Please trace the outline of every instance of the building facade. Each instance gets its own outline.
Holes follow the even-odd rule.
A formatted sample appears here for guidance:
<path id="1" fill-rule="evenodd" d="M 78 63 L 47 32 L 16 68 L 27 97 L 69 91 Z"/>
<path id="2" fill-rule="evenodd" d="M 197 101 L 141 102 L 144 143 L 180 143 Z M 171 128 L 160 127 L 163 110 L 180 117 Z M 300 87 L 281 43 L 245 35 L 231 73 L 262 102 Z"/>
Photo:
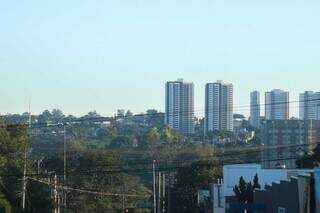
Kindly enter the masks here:
<path id="1" fill-rule="evenodd" d="M 287 175 L 291 177 L 289 180 L 282 180 L 278 182 L 274 182 L 270 185 L 268 185 L 263 189 L 254 191 L 254 203 L 259 204 L 265 207 L 262 211 L 254 211 L 257 213 L 308 213 L 316 212 L 315 205 L 315 201 L 313 198 L 315 197 L 314 190 L 317 187 L 313 183 L 313 175 L 314 171 L 307 172 L 292 172 Z"/>
<path id="2" fill-rule="evenodd" d="M 288 120 L 289 118 L 289 92 L 277 89 L 278 90 L 274 90 L 265 93 L 265 116 L 266 120 Z"/>
<path id="3" fill-rule="evenodd" d="M 176 130 L 184 134 L 194 134 L 194 84 L 192 83 L 184 82 L 181 78 L 180 80 L 168 82 L 166 83 L 165 118 L 165 124 L 171 128 Z"/>
<path id="4" fill-rule="evenodd" d="M 252 91 L 250 95 L 250 125 L 256 128 L 259 128 L 260 126 L 260 93 L 257 91 Z"/>
<path id="5" fill-rule="evenodd" d="M 264 168 L 280 168 L 278 167 L 295 168 L 296 166 L 296 160 L 307 152 L 311 152 L 319 141 L 320 137 L 320 121 L 308 120 L 310 121 L 296 120 L 269 120 L 263 122 L 261 128 L 261 139 L 264 146 L 262 152 L 261 161 Z"/>
<path id="6" fill-rule="evenodd" d="M 233 131 L 233 85 L 224 83 L 221 81 L 214 83 L 207 83 L 205 90 L 205 133 L 216 130 L 219 131 L 225 130 L 228 131 Z"/>
<path id="7" fill-rule="evenodd" d="M 299 99 L 299 118 L 303 120 L 320 120 L 320 92 L 307 91 L 305 92 L 300 94 Z"/>
<path id="8" fill-rule="evenodd" d="M 213 206 L 213 212 L 223 213 L 228 212 L 245 212 L 244 209 L 237 209 L 237 207 L 241 207 L 237 199 L 233 190 L 235 186 L 239 184 L 240 177 L 242 177 L 245 182 L 253 182 L 254 176 L 257 175 L 261 189 L 254 191 L 254 203 L 246 205 L 245 203 L 242 207 L 259 207 L 263 206 L 267 207 L 260 211 L 257 209 L 251 212 L 261 213 L 278 212 L 273 210 L 282 207 L 290 210 L 287 204 L 290 204 L 293 199 L 287 198 L 291 196 L 295 199 L 295 208 L 298 209 L 303 207 L 304 200 L 301 199 L 303 195 L 297 194 L 297 190 L 293 192 L 289 189 L 281 189 L 281 196 L 276 196 L 276 190 L 270 190 L 270 188 L 283 182 L 290 182 L 292 177 L 296 178 L 298 174 L 308 174 L 313 172 L 313 169 L 263 169 L 260 164 L 235 164 L 233 165 L 227 165 L 223 166 L 223 179 L 218 181 L 218 183 L 212 184 L 212 190 L 213 198 L 212 202 Z M 298 189 L 302 192 L 306 189 L 302 187 Z M 274 199 L 273 204 L 269 204 L 271 199 Z M 299 208 L 297 207 L 296 203 L 299 203 Z M 295 183 L 294 187 L 297 187 Z M 280 191 L 278 191 L 279 195 L 280 195 Z"/>

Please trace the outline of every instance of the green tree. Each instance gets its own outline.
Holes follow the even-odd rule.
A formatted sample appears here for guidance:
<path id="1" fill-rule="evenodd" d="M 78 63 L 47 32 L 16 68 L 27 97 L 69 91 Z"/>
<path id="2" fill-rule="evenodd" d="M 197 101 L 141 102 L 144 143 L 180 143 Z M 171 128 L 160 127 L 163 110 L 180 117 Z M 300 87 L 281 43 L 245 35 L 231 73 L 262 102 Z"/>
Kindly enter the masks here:
<path id="1" fill-rule="evenodd" d="M 89 119 L 101 117 L 95 110 L 93 111 L 88 112 L 85 116 L 81 117 L 83 119 Z"/>
<path id="2" fill-rule="evenodd" d="M 257 173 L 254 177 L 253 182 L 253 188 L 256 189 L 260 189 L 261 187 L 261 185 L 259 183 L 259 179 Z"/>
<path id="3" fill-rule="evenodd" d="M 106 128 L 101 128 L 97 131 L 97 135 L 98 139 L 105 140 L 109 140 L 107 139 L 111 140 L 116 137 L 118 133 L 117 132 L 117 128 L 113 127 L 110 127 Z"/>
<path id="4" fill-rule="evenodd" d="M 131 137 L 125 136 L 119 136 L 115 137 L 112 141 L 110 145 L 110 148 L 118 149 L 119 148 L 132 148 L 134 144 L 134 142 Z"/>
<path id="5" fill-rule="evenodd" d="M 53 208 L 54 208 L 54 204 L 51 195 L 50 187 L 41 183 L 34 181 L 29 181 L 27 185 L 27 193 L 28 191 L 27 197 L 30 202 L 29 205 L 26 205 L 28 213 L 51 213 Z"/>
<path id="6" fill-rule="evenodd" d="M 156 128 L 151 128 L 150 130 L 145 133 L 143 140 L 144 145 L 148 146 L 157 145 L 160 141 L 160 134 L 158 129 Z"/>
<path id="7" fill-rule="evenodd" d="M 12 207 L 8 200 L 5 198 L 3 194 L 0 194 L 0 212 L 3 213 L 11 213 L 12 211 Z"/>
<path id="8" fill-rule="evenodd" d="M 177 144 L 182 142 L 183 140 L 183 138 L 181 134 L 180 134 L 176 131 L 170 128 L 166 127 L 164 128 L 162 128 L 160 132 L 160 138 L 163 143 L 168 144 Z"/>
<path id="9" fill-rule="evenodd" d="M 117 112 L 117 117 L 122 118 L 126 117 L 125 116 L 125 110 L 123 109 L 118 109 Z"/>
<path id="10" fill-rule="evenodd" d="M 45 123 L 52 120 L 52 115 L 50 111 L 48 110 L 46 110 L 42 112 L 43 113 L 39 115 L 38 118 L 38 122 L 41 123 Z"/>
<path id="11" fill-rule="evenodd" d="M 0 209 L 5 209 L 6 212 L 23 212 L 20 208 L 21 198 L 17 196 L 16 192 L 21 191 L 21 184 L 22 172 L 24 161 L 23 155 L 25 148 L 28 144 L 27 129 L 25 125 L 21 124 L 8 124 L 4 122 L 0 122 L 0 164 Z M 28 206 L 27 204 L 28 212 L 40 212 L 40 208 L 44 210 L 41 212 L 51 212 L 50 204 L 47 200 L 43 198 L 42 193 L 33 193 L 32 191 L 28 191 Z M 33 173 L 32 167 L 30 166 L 30 162 L 27 163 L 30 173 Z M 28 184 L 28 188 L 35 186 L 31 182 Z M 36 187 L 39 192 L 41 191 L 41 187 Z M 43 205 L 39 206 L 40 202 Z M 39 211 L 34 211 L 35 208 Z M 45 206 L 47 208 L 41 208 Z"/>
<path id="12" fill-rule="evenodd" d="M 239 180 L 239 184 L 235 186 L 233 190 L 237 198 L 239 203 L 245 203 L 247 200 L 247 184 L 242 176 L 241 176 Z"/>
<path id="13" fill-rule="evenodd" d="M 221 177 L 221 168 L 217 161 L 205 161 L 207 160 L 197 162 L 183 168 L 179 168 L 175 177 L 175 182 L 173 187 L 171 190 L 171 196 L 172 208 L 171 212 L 178 212 L 182 213 L 189 212 L 199 212 L 199 207 L 197 203 L 197 194 L 198 190 L 210 190 L 210 184 L 214 182 L 216 179 Z"/>
<path id="14" fill-rule="evenodd" d="M 128 117 L 126 118 L 131 117 L 133 116 L 133 113 L 129 110 L 128 109 L 125 115 L 125 117 Z"/>
<path id="15" fill-rule="evenodd" d="M 147 124 L 152 127 L 163 128 L 164 126 L 164 113 L 160 113 L 156 110 L 154 109 L 150 109 L 146 111 L 146 116 L 145 114 Z"/>
<path id="16" fill-rule="evenodd" d="M 298 168 L 307 168 L 314 169 L 312 168 L 320 166 L 320 145 L 317 145 L 311 154 L 307 154 L 304 156 L 300 158 L 296 161 L 296 164 Z"/>
<path id="17" fill-rule="evenodd" d="M 68 194 L 68 210 L 72 212 L 122 212 L 122 207 L 123 197 L 118 194 L 131 194 L 138 195 L 135 197 L 125 197 L 125 202 L 127 207 L 134 207 L 139 202 L 143 202 L 150 199 L 151 192 L 141 183 L 140 178 L 129 174 L 125 173 L 125 162 L 117 152 L 112 152 L 80 150 L 75 150 L 68 153 L 68 186 L 74 188 L 107 193 L 111 195 L 97 196 L 87 193 L 80 193 L 76 191 L 71 191 Z M 47 160 L 46 167 L 51 171 L 61 172 L 61 158 L 54 157 Z"/>
<path id="18" fill-rule="evenodd" d="M 65 117 L 65 116 L 61 110 L 59 109 L 53 109 L 51 113 L 52 117 L 52 120 L 55 122 L 62 122 Z"/>
<path id="19" fill-rule="evenodd" d="M 261 185 L 260 187 L 259 181 L 257 173 L 254 177 L 253 181 L 253 185 L 251 182 L 252 181 L 246 182 L 242 176 L 241 176 L 239 180 L 239 184 L 234 186 L 233 190 L 237 199 L 239 203 L 252 203 L 254 199 L 254 190 L 256 189 L 260 189 Z"/>

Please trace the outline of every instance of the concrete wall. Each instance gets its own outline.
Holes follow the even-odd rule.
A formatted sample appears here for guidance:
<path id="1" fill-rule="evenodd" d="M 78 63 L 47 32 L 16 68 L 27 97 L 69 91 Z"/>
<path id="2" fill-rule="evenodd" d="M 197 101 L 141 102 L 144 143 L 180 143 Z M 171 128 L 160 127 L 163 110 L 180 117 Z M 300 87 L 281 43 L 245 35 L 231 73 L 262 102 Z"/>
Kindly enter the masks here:
<path id="1" fill-rule="evenodd" d="M 299 197 L 298 184 L 296 179 L 291 179 L 291 181 L 281 181 L 279 184 L 277 183 L 272 184 L 272 186 L 267 186 L 265 190 L 257 191 L 255 191 L 254 196 L 254 202 L 264 204 L 266 207 L 266 212 L 264 213 L 277 213 L 279 207 L 285 208 L 286 212 L 291 213 L 299 213 Z"/>
<path id="2" fill-rule="evenodd" d="M 233 187 L 240 182 L 239 181 L 241 175 L 247 183 L 250 180 L 251 182 L 256 174 L 258 175 L 260 185 L 263 187 L 266 185 L 270 185 L 274 182 L 276 182 L 282 180 L 287 180 L 288 178 L 288 170 L 272 169 L 265 170 L 261 169 L 261 166 L 257 164 L 247 164 L 243 165 L 236 165 L 224 166 L 223 171 L 224 183 L 223 188 L 224 196 L 234 196 Z"/>
<path id="3" fill-rule="evenodd" d="M 241 175 L 246 182 L 253 181 L 254 177 L 257 173 L 261 187 L 263 187 L 266 185 L 271 185 L 275 182 L 279 182 L 282 180 L 289 180 L 290 173 L 299 172 L 310 172 L 311 170 L 288 169 L 262 169 L 260 164 L 240 164 L 238 165 L 229 165 L 223 167 L 223 182 L 224 180 L 223 188 L 223 192 L 224 196 L 234 196 L 233 188 L 237 183 L 238 185 Z"/>

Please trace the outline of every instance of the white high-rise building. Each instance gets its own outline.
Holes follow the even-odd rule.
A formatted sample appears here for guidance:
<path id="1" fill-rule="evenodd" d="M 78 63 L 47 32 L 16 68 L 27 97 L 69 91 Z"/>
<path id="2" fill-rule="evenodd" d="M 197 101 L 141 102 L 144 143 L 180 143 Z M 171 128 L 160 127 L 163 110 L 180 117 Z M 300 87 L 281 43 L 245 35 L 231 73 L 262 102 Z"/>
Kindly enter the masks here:
<path id="1" fill-rule="evenodd" d="M 266 120 L 288 120 L 289 118 L 289 92 L 284 91 L 282 90 L 276 89 L 265 93 L 265 114 Z"/>
<path id="2" fill-rule="evenodd" d="M 165 124 L 174 129 L 184 134 L 194 134 L 194 84 L 185 82 L 181 79 L 175 81 L 171 81 L 166 83 L 166 99 L 165 120 Z"/>
<path id="3" fill-rule="evenodd" d="M 305 92 L 300 94 L 299 103 L 299 115 L 300 119 L 305 120 L 320 120 L 320 92 L 307 91 Z"/>
<path id="4" fill-rule="evenodd" d="M 233 131 L 233 85 L 224 83 L 221 81 L 214 83 L 207 83 L 205 90 L 205 133 L 216 130 L 218 131 L 225 130 L 229 131 Z"/>
<path id="5" fill-rule="evenodd" d="M 257 91 L 252 91 L 250 95 L 250 125 L 256 128 L 259 128 L 260 126 L 260 93 Z"/>

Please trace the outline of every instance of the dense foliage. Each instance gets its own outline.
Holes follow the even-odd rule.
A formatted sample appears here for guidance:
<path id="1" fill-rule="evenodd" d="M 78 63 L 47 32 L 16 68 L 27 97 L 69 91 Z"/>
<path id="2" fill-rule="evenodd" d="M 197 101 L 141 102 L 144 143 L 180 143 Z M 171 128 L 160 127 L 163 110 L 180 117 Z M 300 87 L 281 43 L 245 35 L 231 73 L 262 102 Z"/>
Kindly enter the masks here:
<path id="1" fill-rule="evenodd" d="M 320 145 L 317 145 L 311 153 L 305 153 L 307 154 L 297 160 L 296 163 L 299 168 L 308 168 L 312 169 L 316 167 L 319 167 L 320 163 Z"/>
<path id="2" fill-rule="evenodd" d="M 54 177 L 56 173 L 58 185 L 69 187 L 67 191 L 67 206 L 62 205 L 64 199 L 60 199 L 60 208 L 66 212 L 122 212 L 124 207 L 136 208 L 138 203 L 152 203 L 152 163 L 156 159 L 156 174 L 160 171 L 166 174 L 168 187 L 172 191 L 172 195 L 166 194 L 165 200 L 172 203 L 172 212 L 184 208 L 190 198 L 192 202 L 187 207 L 199 209 L 194 197 L 198 188 L 206 189 L 212 181 L 221 174 L 220 166 L 213 158 L 213 148 L 209 145 L 194 143 L 190 139 L 163 125 L 163 117 L 152 110 L 141 116 L 133 116 L 130 112 L 124 113 L 119 111 L 120 118 L 111 123 L 95 122 L 100 116 L 95 112 L 91 112 L 81 118 L 81 121 L 73 122 L 76 118 L 72 116 L 64 116 L 60 110 L 44 111 L 40 116 L 32 116 L 33 124 L 28 133 L 25 126 L 21 125 L 25 131 L 20 134 L 11 132 L 16 141 L 21 141 L 19 147 L 5 139 L 10 136 L 10 131 L 0 135 L 0 139 L 4 144 L 1 149 L 10 149 L 20 158 L 16 158 L 11 168 L 8 159 L 1 158 L 0 162 L 6 164 L 7 172 L 13 172 L 18 174 L 12 182 L 8 181 L 4 184 L 11 194 L 3 192 L 0 196 L 0 204 L 16 213 L 20 211 L 21 196 L 17 196 L 21 188 L 22 167 L 24 147 L 27 141 L 30 154 L 28 151 L 28 173 L 40 175 L 31 175 L 27 185 L 27 207 L 26 212 L 50 212 L 58 206 L 53 199 L 53 187 Z M 15 115 L 5 117 L 15 126 L 28 121 L 28 114 L 26 113 L 20 117 Z M 67 165 L 67 181 L 63 180 L 63 152 L 64 142 L 66 142 Z M 191 197 L 181 200 L 177 203 L 168 197 L 174 197 L 178 198 L 178 190 L 182 193 L 192 193 Z M 64 196 L 64 190 L 59 189 L 60 198 Z M 182 189 L 190 184 L 193 188 Z M 3 181 L 6 176 L 0 175 Z M 183 177 L 188 174 L 188 178 Z"/>
<path id="3" fill-rule="evenodd" d="M 218 162 L 214 160 L 206 160 L 193 163 L 189 166 L 182 168 L 178 169 L 177 173 L 175 177 L 175 181 L 171 190 L 171 204 L 173 212 L 179 212 L 183 213 L 192 212 L 203 212 L 197 202 L 197 196 L 198 190 L 210 190 L 210 185 L 222 176 L 220 166 Z"/>
<path id="4" fill-rule="evenodd" d="M 241 176 L 239 180 L 239 184 L 234 187 L 233 190 L 239 203 L 253 203 L 254 195 L 254 190 L 256 189 L 260 189 L 261 187 L 259 183 L 258 175 L 256 174 L 254 177 L 253 182 L 249 181 L 250 182 L 246 182 L 242 176 Z"/>
<path id="5" fill-rule="evenodd" d="M 1 121 L 0 130 L 0 209 L 5 212 L 22 212 L 20 199 L 22 188 L 22 181 L 21 183 L 24 160 L 24 151 L 28 144 L 27 130 L 25 125 L 9 124 Z M 49 192 L 44 189 L 45 187 L 29 180 L 27 185 L 28 197 L 26 201 L 28 203 L 27 212 L 41 212 L 47 212 L 51 212 L 52 203 L 49 197 Z M 33 171 L 31 165 L 30 167 L 31 161 L 27 162 L 30 174 Z M 36 210 L 35 206 L 39 207 Z"/>

